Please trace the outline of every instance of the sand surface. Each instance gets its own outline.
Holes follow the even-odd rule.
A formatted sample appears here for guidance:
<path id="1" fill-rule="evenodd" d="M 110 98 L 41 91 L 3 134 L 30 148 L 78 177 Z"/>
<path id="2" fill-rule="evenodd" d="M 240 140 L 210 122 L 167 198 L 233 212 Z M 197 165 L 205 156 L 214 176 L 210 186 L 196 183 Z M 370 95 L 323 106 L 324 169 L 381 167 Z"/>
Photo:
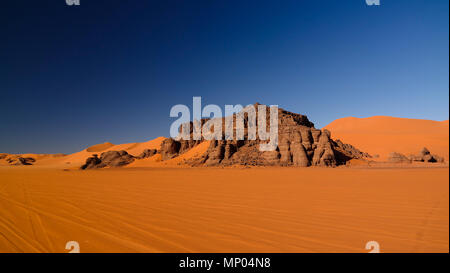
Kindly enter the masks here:
<path id="1" fill-rule="evenodd" d="M 366 252 L 365 243 L 372 240 L 379 242 L 382 252 L 449 252 L 449 167 L 435 168 L 251 168 L 127 168 L 79 171 L 70 171 L 32 166 L 14 167 L 0 166 L 0 252 L 65 252 L 66 241 L 78 241 L 82 252 Z"/>
<path id="2" fill-rule="evenodd" d="M 383 116 L 376 116 L 367 118 L 357 118 L 351 117 L 335 120 L 324 128 L 330 130 L 333 139 L 341 139 L 343 142 L 351 144 L 359 149 L 372 155 L 378 154 L 382 160 L 385 160 L 391 152 L 398 152 L 406 155 L 419 153 L 423 147 L 427 147 L 432 153 L 444 157 L 448 162 L 449 156 L 449 121 L 439 121 L 415 119 L 399 118 Z"/>

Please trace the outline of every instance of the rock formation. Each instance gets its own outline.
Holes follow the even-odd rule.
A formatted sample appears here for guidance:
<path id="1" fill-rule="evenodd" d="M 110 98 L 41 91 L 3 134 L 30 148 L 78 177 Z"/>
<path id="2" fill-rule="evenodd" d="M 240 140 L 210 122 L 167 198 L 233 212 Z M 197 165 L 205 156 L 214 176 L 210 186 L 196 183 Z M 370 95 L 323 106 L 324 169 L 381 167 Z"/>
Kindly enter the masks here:
<path id="1" fill-rule="evenodd" d="M 388 160 L 389 162 L 396 163 L 402 163 L 421 162 L 436 163 L 440 163 L 444 162 L 444 158 L 441 157 L 437 155 L 431 154 L 429 150 L 428 149 L 424 147 L 420 153 L 415 155 L 411 155 L 408 157 L 402 154 L 396 152 L 390 153 Z"/>
<path id="2" fill-rule="evenodd" d="M 395 152 L 391 152 L 388 157 L 388 161 L 394 163 L 411 163 L 411 159 L 410 159 L 404 155 L 400 153 Z"/>
<path id="3" fill-rule="evenodd" d="M 17 156 L 19 157 L 7 159 L 7 162 L 12 165 L 32 165 L 36 160 L 34 158 L 28 157 L 23 158 L 25 157 Z"/>
<path id="4" fill-rule="evenodd" d="M 437 155 L 431 154 L 429 150 L 425 147 L 424 147 L 420 153 L 416 155 L 410 155 L 409 159 L 412 161 L 419 162 L 427 162 L 434 163 L 438 162 L 440 163 L 444 162 L 444 158 L 441 157 Z"/>
<path id="5" fill-rule="evenodd" d="M 263 152 L 259 150 L 259 145 L 268 142 L 260 140 L 258 136 L 256 140 L 248 140 L 248 134 L 247 125 L 249 121 L 247 115 L 244 115 L 244 140 L 225 140 L 225 118 L 222 119 L 222 140 L 211 140 L 209 148 L 203 156 L 192 160 L 188 163 L 194 166 L 214 166 L 219 165 L 223 166 L 236 164 L 243 165 L 264 165 L 287 166 L 299 166 L 303 167 L 312 166 L 334 166 L 344 164 L 350 159 L 359 158 L 369 158 L 369 155 L 360 151 L 351 145 L 342 143 L 340 140 L 332 141 L 330 131 L 316 129 L 306 116 L 286 111 L 280 108 L 278 110 L 278 146 L 275 151 L 267 151 Z M 167 160 L 175 157 L 194 147 L 204 140 L 192 140 L 192 121 L 190 129 L 191 140 L 184 140 L 166 139 L 161 146 L 161 150 L 162 160 Z M 266 119 L 267 128 L 270 124 L 269 107 L 267 106 Z M 235 131 L 236 125 L 236 115 L 233 115 L 233 131 Z M 204 124 L 208 119 L 202 119 L 200 124 Z M 255 106 L 257 112 L 258 103 Z"/>
<path id="6" fill-rule="evenodd" d="M 137 157 L 138 159 L 142 159 L 150 157 L 158 153 L 159 152 L 155 149 L 146 149 L 138 156 Z"/>
<path id="7" fill-rule="evenodd" d="M 118 167 L 126 165 L 134 161 L 136 158 L 129 154 L 125 151 L 121 150 L 122 151 L 108 151 L 101 154 L 100 159 L 96 153 L 91 157 L 87 158 L 86 163 L 80 169 L 89 169 L 109 167 Z"/>
<path id="8" fill-rule="evenodd" d="M 36 160 L 35 158 L 29 157 L 25 157 L 18 155 L 4 154 L 0 154 L 0 159 L 4 159 L 8 164 L 13 165 L 19 166 L 24 165 L 32 165 Z"/>
<path id="9" fill-rule="evenodd" d="M 81 166 L 81 169 L 88 169 L 97 168 L 101 168 L 101 163 L 102 163 L 100 159 L 99 159 L 97 154 L 93 154 L 92 157 L 88 157 L 85 164 Z"/>

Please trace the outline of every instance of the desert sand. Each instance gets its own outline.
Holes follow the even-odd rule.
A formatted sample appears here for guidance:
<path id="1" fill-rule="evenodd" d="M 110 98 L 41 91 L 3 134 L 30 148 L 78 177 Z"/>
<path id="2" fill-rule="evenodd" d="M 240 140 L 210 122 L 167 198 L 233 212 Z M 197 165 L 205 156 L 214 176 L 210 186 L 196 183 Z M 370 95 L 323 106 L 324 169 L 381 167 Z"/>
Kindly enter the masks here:
<path id="1" fill-rule="evenodd" d="M 0 252 L 67 252 L 64 245 L 69 241 L 79 241 L 81 252 L 366 252 L 365 243 L 374 240 L 380 243 L 380 252 L 449 252 L 449 167 L 424 168 L 420 166 L 413 168 L 319 168 L 267 167 L 245 168 L 125 168 L 90 170 L 86 171 L 57 169 L 37 166 L 0 166 Z"/>
<path id="2" fill-rule="evenodd" d="M 433 153 L 443 157 L 448 161 L 449 157 L 449 121 L 439 121 L 416 119 L 400 118 L 384 116 L 373 116 L 375 117 L 363 118 L 348 117 L 336 120 L 323 128 L 330 130 L 331 134 L 334 139 L 339 139 L 346 143 L 350 143 L 359 149 L 372 155 L 379 155 L 381 160 L 385 160 L 391 152 L 398 152 L 406 155 L 413 154 L 418 154 L 423 147 L 426 147 Z"/>
<path id="3" fill-rule="evenodd" d="M 159 149 L 165 138 L 161 137 L 147 142 L 119 144 L 101 143 L 69 155 L 22 155 L 37 159 L 31 166 L 10 166 L 3 157 L 0 161 L 0 252 L 67 252 L 65 246 L 68 241 L 78 241 L 82 252 L 369 252 L 364 248 L 368 241 L 378 241 L 381 252 L 449 252 L 449 163 L 423 163 L 395 164 L 353 159 L 346 165 L 335 168 L 317 167 L 191 167 L 183 163 L 206 153 L 209 146 L 207 140 L 172 159 L 162 161 L 161 154 L 137 160 L 123 167 L 81 171 L 80 167 L 91 155 L 109 151 L 124 150 L 137 157 L 144 149 Z M 373 117 L 364 119 L 348 118 L 337 120 L 326 127 L 334 136 L 372 155 L 378 154 L 381 162 L 391 152 L 416 153 L 424 147 L 448 160 L 448 122 L 402 119 L 386 117 Z"/>

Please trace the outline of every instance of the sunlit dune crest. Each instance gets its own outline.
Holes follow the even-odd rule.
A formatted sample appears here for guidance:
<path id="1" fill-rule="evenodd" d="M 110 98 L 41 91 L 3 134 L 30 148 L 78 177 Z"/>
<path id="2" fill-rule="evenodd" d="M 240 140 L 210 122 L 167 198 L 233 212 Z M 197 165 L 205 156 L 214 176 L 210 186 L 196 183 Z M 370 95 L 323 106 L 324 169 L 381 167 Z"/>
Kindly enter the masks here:
<path id="1" fill-rule="evenodd" d="M 324 127 L 332 132 L 332 138 L 339 139 L 345 142 L 350 143 L 359 149 L 374 155 L 378 154 L 381 159 L 385 159 L 390 152 L 398 152 L 406 155 L 413 154 L 417 154 L 423 147 L 427 147 L 431 152 L 444 157 L 447 161 L 449 157 L 449 121 L 438 121 L 418 119 L 399 118 L 384 116 L 373 116 L 375 117 L 363 118 L 348 117 L 336 120 Z"/>
<path id="2" fill-rule="evenodd" d="M 111 147 L 115 146 L 115 145 L 109 142 L 104 142 L 106 143 L 98 144 L 94 145 L 87 148 L 86 151 L 89 152 L 102 152 Z"/>

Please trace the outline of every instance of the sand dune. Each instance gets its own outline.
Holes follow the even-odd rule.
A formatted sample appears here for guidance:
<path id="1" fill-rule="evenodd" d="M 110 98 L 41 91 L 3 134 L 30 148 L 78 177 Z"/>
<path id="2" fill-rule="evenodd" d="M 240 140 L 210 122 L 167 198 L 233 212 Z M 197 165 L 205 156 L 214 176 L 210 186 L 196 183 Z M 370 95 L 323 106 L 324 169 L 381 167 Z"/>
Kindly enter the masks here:
<path id="1" fill-rule="evenodd" d="M 365 243 L 374 240 L 380 243 L 381 252 L 449 252 L 449 168 L 372 169 L 362 168 L 253 168 L 249 169 L 191 168 L 126 168 L 83 171 L 66 171 L 44 168 L 0 167 L 0 252 L 63 252 L 67 241 L 79 241 L 81 252 L 366 252 Z"/>
<path id="2" fill-rule="evenodd" d="M 159 149 L 162 142 L 165 138 L 163 137 L 159 137 L 157 138 L 146 142 L 138 143 L 130 143 L 114 145 L 114 144 L 107 142 L 91 146 L 81 151 L 61 157 L 53 157 L 41 158 L 33 165 L 38 166 L 56 167 L 63 168 L 78 168 L 85 163 L 86 159 L 94 154 L 100 154 L 104 152 L 116 150 L 123 150 L 127 151 L 130 155 L 138 156 L 143 150 L 148 149 Z"/>
<path id="3" fill-rule="evenodd" d="M 132 155 L 137 156 L 144 150 L 147 149 L 160 149 L 161 143 L 167 138 L 163 137 L 159 137 L 152 140 L 145 142 L 140 143 L 136 143 L 133 145 L 132 145 L 126 149 L 127 152 Z"/>
<path id="4" fill-rule="evenodd" d="M 406 155 L 413 154 L 417 154 L 423 147 L 427 147 L 432 153 L 442 156 L 447 160 L 449 159 L 449 124 L 448 120 L 443 122 L 428 120 L 412 119 L 381 116 L 376 116 L 367 118 L 357 118 L 351 117 L 339 119 L 334 121 L 324 128 L 330 130 L 334 139 L 340 139 L 344 142 L 349 143 L 360 149 L 373 155 L 378 154 L 382 159 L 386 159 L 389 153 L 394 152 L 402 153 Z"/>
<path id="5" fill-rule="evenodd" d="M 87 152 L 102 152 L 107 149 L 115 145 L 109 142 L 105 142 L 105 143 L 94 145 L 86 149 Z"/>

